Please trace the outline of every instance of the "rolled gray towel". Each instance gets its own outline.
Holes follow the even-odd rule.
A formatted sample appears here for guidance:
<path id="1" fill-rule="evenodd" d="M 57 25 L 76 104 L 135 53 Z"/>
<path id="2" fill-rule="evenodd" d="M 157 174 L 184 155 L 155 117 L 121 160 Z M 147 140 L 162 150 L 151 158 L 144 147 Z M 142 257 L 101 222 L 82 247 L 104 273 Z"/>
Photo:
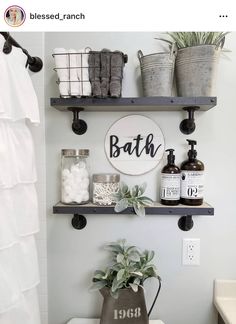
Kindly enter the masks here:
<path id="1" fill-rule="evenodd" d="M 122 81 L 123 75 L 124 61 L 124 57 L 123 53 L 119 51 L 116 51 L 111 53 L 111 74 L 110 89 L 110 93 L 111 97 L 121 97 Z"/>
<path id="2" fill-rule="evenodd" d="M 90 51 L 89 54 L 88 62 L 89 66 L 89 79 L 91 83 L 92 92 L 92 96 L 97 97 L 101 97 L 101 90 L 100 75 L 101 61 L 100 56 L 100 52 L 94 51 Z"/>
<path id="3" fill-rule="evenodd" d="M 111 54 L 109 49 L 103 49 L 101 52 L 101 93 L 102 97 L 106 97 L 108 96 L 110 81 L 110 68 Z"/>

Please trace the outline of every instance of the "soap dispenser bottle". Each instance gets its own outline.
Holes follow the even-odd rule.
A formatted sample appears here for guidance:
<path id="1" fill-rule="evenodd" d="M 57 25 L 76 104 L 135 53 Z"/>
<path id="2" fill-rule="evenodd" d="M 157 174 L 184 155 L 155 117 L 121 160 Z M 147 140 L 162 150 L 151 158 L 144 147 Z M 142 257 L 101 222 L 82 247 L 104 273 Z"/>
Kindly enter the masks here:
<path id="1" fill-rule="evenodd" d="M 161 204 L 166 205 L 178 205 L 180 201 L 180 174 L 181 172 L 179 168 L 175 164 L 175 160 L 174 149 L 167 149 L 166 152 L 170 152 L 169 153 L 167 157 L 167 165 L 164 166 L 161 172 L 161 194 L 160 192 L 161 200 Z"/>
<path id="2" fill-rule="evenodd" d="M 193 147 L 198 143 L 194 140 L 187 139 L 188 144 L 192 147 L 190 149 L 188 152 L 188 160 L 184 161 L 181 165 L 181 195 L 180 202 L 186 205 L 197 206 L 203 203 L 204 179 L 204 165 L 201 161 L 196 159 L 197 155 L 197 151 Z"/>

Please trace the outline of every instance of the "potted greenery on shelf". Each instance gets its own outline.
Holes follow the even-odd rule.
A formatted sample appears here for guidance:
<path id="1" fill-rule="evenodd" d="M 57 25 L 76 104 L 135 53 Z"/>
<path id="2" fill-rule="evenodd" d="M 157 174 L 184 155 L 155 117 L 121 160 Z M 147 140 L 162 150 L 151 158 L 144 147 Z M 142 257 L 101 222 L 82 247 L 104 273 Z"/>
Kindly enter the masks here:
<path id="1" fill-rule="evenodd" d="M 177 53 L 175 69 L 177 91 L 178 95 L 187 97 L 194 96 L 212 96 L 214 91 L 214 85 L 216 78 L 218 62 L 221 51 L 223 49 L 225 41 L 225 36 L 229 33 L 225 32 L 168 32 L 166 38 L 155 38 L 164 41 L 171 45 L 176 44 L 178 50 Z"/>
<path id="2" fill-rule="evenodd" d="M 134 212 L 139 216 L 145 216 L 145 206 L 152 206 L 153 204 L 153 200 L 143 195 L 146 189 L 147 185 L 148 184 L 144 183 L 141 185 L 136 185 L 129 189 L 128 185 L 123 182 L 121 182 L 120 187 L 117 193 L 113 194 L 116 201 L 116 204 L 114 210 L 117 212 L 121 212 L 125 210 L 125 209 L 129 207 L 133 207 L 134 208 Z"/>
<path id="3" fill-rule="evenodd" d="M 126 240 L 119 240 L 119 241 L 106 245 L 105 248 L 111 253 L 110 258 L 110 264 L 106 269 L 95 271 L 93 278 L 93 284 L 90 290 L 99 290 L 104 298 L 101 319 L 101 324 L 129 323 L 129 322 L 137 324 L 148 324 L 148 317 L 150 314 L 158 296 L 161 286 L 161 280 L 157 272 L 155 265 L 151 263 L 154 257 L 154 251 L 141 251 L 135 246 L 130 246 L 126 244 Z M 159 282 L 158 290 L 153 303 L 149 312 L 147 313 L 144 295 L 144 291 L 143 287 L 144 283 L 147 278 L 157 278 Z"/>

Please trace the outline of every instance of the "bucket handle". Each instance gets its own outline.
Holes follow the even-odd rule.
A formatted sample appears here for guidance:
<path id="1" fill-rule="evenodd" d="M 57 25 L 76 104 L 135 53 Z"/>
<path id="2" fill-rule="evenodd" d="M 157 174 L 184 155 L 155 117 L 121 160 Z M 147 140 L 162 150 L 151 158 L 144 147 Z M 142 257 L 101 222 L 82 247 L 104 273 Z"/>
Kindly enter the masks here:
<path id="1" fill-rule="evenodd" d="M 141 61 L 141 58 L 144 56 L 142 51 L 140 50 L 139 49 L 137 54 L 139 61 Z"/>
<path id="2" fill-rule="evenodd" d="M 153 302 L 151 306 L 149 311 L 148 312 L 148 317 L 149 317 L 152 311 L 157 299 L 161 289 L 161 279 L 158 275 L 157 278 L 157 279 L 159 283 L 158 289 Z"/>
<path id="3" fill-rule="evenodd" d="M 172 44 L 170 48 L 170 58 L 175 55 L 176 57 L 177 53 L 177 46 L 175 42 L 173 43 Z M 138 50 L 137 55 L 140 62 L 141 62 L 141 60 L 143 57 L 144 56 L 142 51 L 140 50 Z"/>

